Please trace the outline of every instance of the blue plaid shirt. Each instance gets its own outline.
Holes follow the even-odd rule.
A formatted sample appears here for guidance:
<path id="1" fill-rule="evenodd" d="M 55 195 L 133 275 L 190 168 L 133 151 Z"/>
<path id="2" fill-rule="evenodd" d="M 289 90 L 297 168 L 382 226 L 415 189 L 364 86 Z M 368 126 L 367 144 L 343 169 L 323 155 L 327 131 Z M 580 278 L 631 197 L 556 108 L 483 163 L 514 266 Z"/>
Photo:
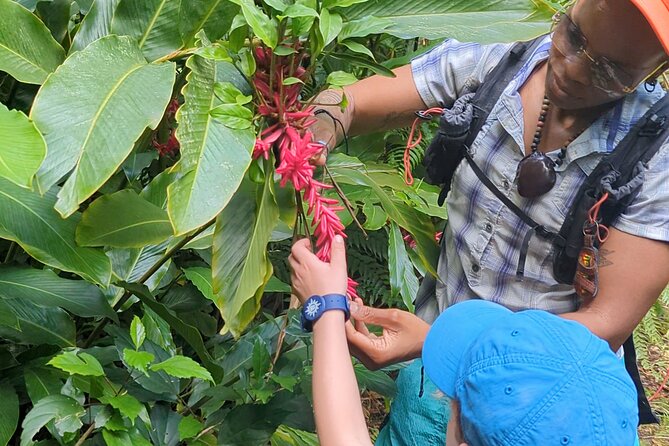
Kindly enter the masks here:
<path id="1" fill-rule="evenodd" d="M 541 309 L 556 313 L 574 311 L 579 303 L 572 287 L 558 283 L 552 275 L 552 243 L 535 236 L 531 239 L 525 270 L 525 281 L 517 281 L 516 273 L 523 237 L 529 228 L 482 184 L 466 162 L 461 162 L 457 170 L 447 202 L 449 219 L 438 267 L 437 300 L 439 313 L 451 304 L 476 297 L 497 302 L 513 310 Z M 559 230 L 580 185 L 597 164 L 603 155 L 613 150 L 634 124 L 664 93 L 659 86 L 651 94 L 641 87 L 600 118 L 568 146 L 565 162 L 557 169 L 557 183 L 550 192 L 532 201 L 520 196 L 514 183 L 517 166 L 524 155 L 523 130 L 523 109 L 518 91 L 537 64 L 546 59 L 551 45 L 550 37 L 546 36 L 543 42 L 505 90 L 472 146 L 473 156 L 478 165 L 501 191 L 536 221 L 554 231 Z M 509 44 L 482 45 L 449 40 L 411 62 L 416 88 L 427 106 L 449 107 L 459 96 L 474 91 L 509 48 Z M 637 198 L 613 226 L 624 232 L 654 240 L 669 241 L 669 144 L 665 144 L 652 160 L 646 172 L 643 188 Z M 559 150 L 547 154 L 555 159 Z"/>

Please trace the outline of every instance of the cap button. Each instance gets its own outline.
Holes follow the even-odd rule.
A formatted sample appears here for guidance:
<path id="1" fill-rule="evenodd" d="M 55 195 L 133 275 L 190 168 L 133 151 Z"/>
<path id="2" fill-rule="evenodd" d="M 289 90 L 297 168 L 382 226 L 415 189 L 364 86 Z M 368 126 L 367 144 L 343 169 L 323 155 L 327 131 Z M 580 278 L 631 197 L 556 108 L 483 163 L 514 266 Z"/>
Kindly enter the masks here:
<path id="1" fill-rule="evenodd" d="M 628 424 L 627 420 L 623 420 L 622 424 L 621 425 L 623 429 L 627 428 Z"/>
<path id="2" fill-rule="evenodd" d="M 505 393 L 506 395 L 510 395 L 513 391 L 513 388 L 511 386 L 507 386 L 505 389 Z"/>
<path id="3" fill-rule="evenodd" d="M 563 436 L 561 439 L 561 443 L 562 445 L 566 445 L 570 443 L 571 443 L 571 438 L 568 436 Z"/>
<path id="4" fill-rule="evenodd" d="M 512 330 L 511 336 L 515 336 L 514 337 L 519 335 L 519 331 L 518 330 L 514 330 L 513 332 Z"/>

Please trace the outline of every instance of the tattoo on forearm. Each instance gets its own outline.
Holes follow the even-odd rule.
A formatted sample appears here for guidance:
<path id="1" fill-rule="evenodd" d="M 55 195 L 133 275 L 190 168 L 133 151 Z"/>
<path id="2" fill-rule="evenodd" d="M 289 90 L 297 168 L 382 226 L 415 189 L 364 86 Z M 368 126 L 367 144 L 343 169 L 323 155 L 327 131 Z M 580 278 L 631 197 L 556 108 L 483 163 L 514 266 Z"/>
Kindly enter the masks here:
<path id="1" fill-rule="evenodd" d="M 610 259 L 610 255 L 614 254 L 614 251 L 613 251 L 606 249 L 600 249 L 599 252 L 599 261 L 598 263 L 599 267 L 604 267 L 608 266 L 613 265 L 613 263 Z"/>

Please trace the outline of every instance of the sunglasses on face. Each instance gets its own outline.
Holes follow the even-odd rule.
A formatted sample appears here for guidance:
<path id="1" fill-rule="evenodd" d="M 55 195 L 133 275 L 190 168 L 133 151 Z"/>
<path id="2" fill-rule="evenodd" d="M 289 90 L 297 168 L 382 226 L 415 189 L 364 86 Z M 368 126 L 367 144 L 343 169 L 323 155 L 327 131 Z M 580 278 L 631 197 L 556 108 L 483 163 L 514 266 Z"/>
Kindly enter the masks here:
<path id="1" fill-rule="evenodd" d="M 627 94 L 633 92 L 637 86 L 661 72 L 668 63 L 664 62 L 640 81 L 634 81 L 638 77 L 631 74 L 614 62 L 604 57 L 595 57 L 587 50 L 588 40 L 567 11 L 554 14 L 552 27 L 553 37 L 553 45 L 565 58 L 571 62 L 587 63 L 590 69 L 592 82 L 595 87 L 611 95 Z"/>

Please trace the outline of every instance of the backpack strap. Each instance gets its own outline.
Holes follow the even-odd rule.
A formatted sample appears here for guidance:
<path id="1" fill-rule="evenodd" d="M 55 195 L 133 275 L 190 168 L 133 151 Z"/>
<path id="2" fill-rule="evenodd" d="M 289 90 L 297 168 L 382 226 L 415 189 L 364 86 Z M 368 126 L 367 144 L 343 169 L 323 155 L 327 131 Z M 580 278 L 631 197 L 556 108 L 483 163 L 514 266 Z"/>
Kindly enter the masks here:
<path id="1" fill-rule="evenodd" d="M 566 242 L 563 247 L 555 246 L 553 264 L 554 276 L 559 283 L 572 284 L 576 267 L 578 254 L 583 244 L 583 224 L 586 220 L 588 211 L 605 192 L 609 192 L 610 197 L 603 205 L 600 214 L 604 225 L 610 225 L 620 216 L 637 195 L 643 180 L 643 169 L 669 137 L 669 94 L 656 102 L 635 125 L 612 152 L 601 160 L 581 186 L 560 229 L 559 234 Z"/>
<path id="2" fill-rule="evenodd" d="M 457 156 L 454 166 L 459 165 L 465 155 L 464 153 L 475 140 L 493 108 L 500 98 L 502 93 L 543 40 L 545 36 L 541 35 L 533 40 L 515 43 L 499 62 L 485 77 L 483 82 L 478 88 L 472 100 L 474 111 L 472 122 L 467 136 L 464 142 L 464 148 Z M 444 184 L 438 200 L 439 205 L 442 206 L 451 187 L 450 177 Z"/>

